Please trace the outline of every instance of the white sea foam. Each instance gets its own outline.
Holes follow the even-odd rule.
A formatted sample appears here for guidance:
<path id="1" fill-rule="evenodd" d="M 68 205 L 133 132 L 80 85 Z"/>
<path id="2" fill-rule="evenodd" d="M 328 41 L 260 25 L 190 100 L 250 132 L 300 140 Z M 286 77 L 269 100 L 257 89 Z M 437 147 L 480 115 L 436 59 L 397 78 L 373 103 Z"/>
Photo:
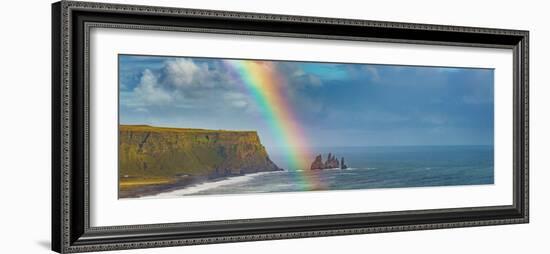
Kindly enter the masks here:
<path id="1" fill-rule="evenodd" d="M 161 193 L 154 195 L 142 197 L 139 199 L 161 198 L 174 197 L 195 194 L 199 192 L 215 188 L 222 186 L 234 184 L 239 183 L 243 183 L 261 175 L 280 172 L 279 170 L 274 172 L 263 172 L 248 174 L 240 176 L 229 177 L 225 179 L 211 182 L 206 182 L 195 185 L 187 186 L 185 188 Z"/>
<path id="2" fill-rule="evenodd" d="M 361 169 L 365 169 L 363 168 L 359 168 L 349 167 L 345 169 L 343 169 L 337 168 L 331 170 L 347 171 Z"/>

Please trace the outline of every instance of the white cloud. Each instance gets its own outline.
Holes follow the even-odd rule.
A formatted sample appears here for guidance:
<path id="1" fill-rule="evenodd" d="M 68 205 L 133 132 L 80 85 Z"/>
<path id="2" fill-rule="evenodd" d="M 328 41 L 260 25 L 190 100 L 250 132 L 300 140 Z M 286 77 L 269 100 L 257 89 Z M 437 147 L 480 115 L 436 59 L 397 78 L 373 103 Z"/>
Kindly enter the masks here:
<path id="1" fill-rule="evenodd" d="M 322 85 L 322 81 L 321 80 L 318 76 L 312 75 L 308 75 L 309 81 L 309 83 L 315 86 L 320 86 Z"/>
<path id="2" fill-rule="evenodd" d="M 140 99 L 144 104 L 151 105 L 163 105 L 172 102 L 173 98 L 170 93 L 161 87 L 158 82 L 158 78 L 150 69 L 144 70 L 139 84 L 135 87 L 134 91 L 134 95 Z"/>
<path id="3" fill-rule="evenodd" d="M 262 109 L 255 101 L 253 97 L 246 93 L 246 89 L 234 75 L 218 61 L 211 61 L 207 63 L 201 60 L 186 58 L 172 58 L 164 61 L 160 68 L 150 68 L 142 72 L 140 81 L 134 89 L 123 94 L 122 103 L 135 111 L 140 108 L 139 112 L 154 111 L 150 106 L 168 106 L 169 108 L 187 110 L 187 109 L 223 112 L 230 114 L 244 114 L 257 115 Z M 277 83 L 290 101 L 296 102 L 297 106 L 303 107 L 316 112 L 321 110 L 322 105 L 303 96 L 300 91 L 305 86 L 320 86 L 322 82 L 317 76 L 308 74 L 296 66 L 290 65 L 282 66 L 277 64 L 276 68 L 290 79 L 285 82 Z"/>
<path id="4" fill-rule="evenodd" d="M 164 77 L 163 83 L 167 86 L 172 86 L 177 89 L 186 89 L 190 88 L 194 89 L 201 88 L 211 88 L 224 86 L 231 82 L 228 74 L 223 68 L 215 68 L 218 66 L 213 66 L 210 69 L 207 63 L 197 63 L 191 59 L 187 58 L 177 58 L 179 59 L 168 60 L 166 61 L 162 70 Z"/>
<path id="5" fill-rule="evenodd" d="M 166 76 L 168 82 L 176 87 L 184 87 L 189 86 L 195 84 L 200 81 L 201 76 L 203 76 L 203 72 L 208 71 L 207 66 L 199 66 L 194 63 L 191 59 L 179 58 L 178 59 L 166 61 L 164 69 Z"/>
<path id="6" fill-rule="evenodd" d="M 364 69 L 368 74 L 373 81 L 380 81 L 380 79 L 381 79 L 378 71 L 376 67 L 368 65 L 366 65 L 365 64 Z"/>
<path id="7" fill-rule="evenodd" d="M 249 104 L 247 96 L 241 93 L 232 91 L 230 91 L 223 94 L 223 96 L 224 102 L 233 107 L 238 108 L 246 108 Z"/>
<path id="8" fill-rule="evenodd" d="M 292 72 L 292 76 L 295 77 L 299 77 L 307 74 L 301 69 L 297 68 Z"/>
<path id="9" fill-rule="evenodd" d="M 248 102 L 244 100 L 235 100 L 231 102 L 231 104 L 233 107 L 240 108 L 245 108 L 248 104 Z"/>
<path id="10" fill-rule="evenodd" d="M 244 94 L 236 92 L 230 91 L 231 92 L 227 92 L 223 95 L 224 99 L 229 100 L 237 100 L 246 98 L 246 96 Z"/>
<path id="11" fill-rule="evenodd" d="M 145 113 L 149 113 L 149 110 L 146 108 L 143 107 L 139 107 L 135 109 L 135 112 Z"/>
<path id="12" fill-rule="evenodd" d="M 299 64 L 291 63 L 279 63 L 277 66 L 277 71 L 283 73 L 288 80 L 287 81 L 291 87 L 285 87 L 285 89 L 306 87 L 307 86 L 312 86 L 317 87 L 323 84 L 321 79 L 317 75 L 305 72 Z M 289 92 L 292 93 L 292 91 Z"/>

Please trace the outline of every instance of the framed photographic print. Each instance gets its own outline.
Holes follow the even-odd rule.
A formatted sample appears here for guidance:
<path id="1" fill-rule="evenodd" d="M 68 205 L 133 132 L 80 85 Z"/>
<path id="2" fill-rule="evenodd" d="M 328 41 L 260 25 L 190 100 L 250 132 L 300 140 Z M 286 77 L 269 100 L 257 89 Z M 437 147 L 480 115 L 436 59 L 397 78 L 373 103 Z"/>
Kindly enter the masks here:
<path id="1" fill-rule="evenodd" d="M 96 3 L 61 1 L 52 5 L 52 250 L 63 253 L 354 234 L 522 223 L 528 223 L 528 31 L 371 21 Z"/>

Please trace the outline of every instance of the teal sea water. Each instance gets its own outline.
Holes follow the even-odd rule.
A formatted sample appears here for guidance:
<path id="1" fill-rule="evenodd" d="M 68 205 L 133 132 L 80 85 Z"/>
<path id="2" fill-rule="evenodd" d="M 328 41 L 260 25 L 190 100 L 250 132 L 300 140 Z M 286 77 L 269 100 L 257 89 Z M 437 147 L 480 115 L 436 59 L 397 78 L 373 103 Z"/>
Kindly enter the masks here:
<path id="1" fill-rule="evenodd" d="M 315 154 L 322 154 L 325 161 L 329 152 L 336 155 L 339 160 L 343 156 L 349 168 L 344 170 L 337 169 L 293 171 L 267 172 L 234 177 L 187 187 L 183 189 L 160 194 L 162 196 L 176 196 L 210 194 L 236 194 L 282 192 L 292 192 L 309 190 L 297 180 L 307 173 L 309 178 L 324 183 L 324 190 L 340 190 L 386 188 L 396 188 L 492 184 L 494 183 L 494 155 L 493 146 L 400 146 L 396 147 L 327 147 L 314 149 Z M 281 167 L 285 168 L 283 157 L 276 153 L 270 152 L 271 159 Z"/>

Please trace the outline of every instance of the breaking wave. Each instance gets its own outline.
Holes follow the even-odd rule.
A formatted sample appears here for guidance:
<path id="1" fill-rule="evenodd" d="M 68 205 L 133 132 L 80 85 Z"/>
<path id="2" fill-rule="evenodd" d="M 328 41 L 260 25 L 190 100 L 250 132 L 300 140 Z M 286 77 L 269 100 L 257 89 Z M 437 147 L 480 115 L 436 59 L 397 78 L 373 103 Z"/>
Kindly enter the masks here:
<path id="1" fill-rule="evenodd" d="M 142 199 L 159 198 L 172 197 L 196 194 L 200 192 L 219 187 L 227 185 L 231 185 L 239 183 L 243 183 L 251 180 L 261 175 L 263 175 L 278 172 L 277 171 L 273 172 L 261 172 L 243 175 L 241 176 L 235 176 L 221 179 L 216 181 L 199 183 L 199 184 L 187 186 L 181 189 L 165 192 L 154 195 L 142 197 Z"/>

